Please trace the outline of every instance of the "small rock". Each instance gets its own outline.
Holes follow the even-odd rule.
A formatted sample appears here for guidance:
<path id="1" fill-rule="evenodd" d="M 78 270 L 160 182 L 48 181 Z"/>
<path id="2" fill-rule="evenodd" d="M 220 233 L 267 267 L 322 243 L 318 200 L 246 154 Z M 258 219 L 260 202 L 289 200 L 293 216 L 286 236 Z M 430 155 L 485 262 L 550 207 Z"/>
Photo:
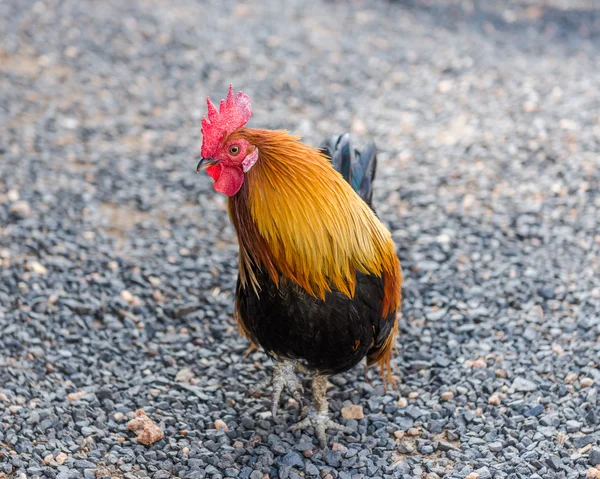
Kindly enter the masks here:
<path id="1" fill-rule="evenodd" d="M 446 451 L 455 450 L 456 448 L 451 443 L 444 441 L 440 441 L 438 444 L 438 449 L 441 451 Z"/>
<path id="2" fill-rule="evenodd" d="M 120 292 L 120 296 L 125 302 L 130 303 L 132 303 L 134 299 L 134 295 L 130 292 L 127 290 L 123 290 Z"/>
<path id="3" fill-rule="evenodd" d="M 554 297 L 554 292 L 553 288 L 549 287 L 539 288 L 538 293 L 545 299 L 553 299 Z"/>
<path id="4" fill-rule="evenodd" d="M 569 420 L 566 422 L 566 426 L 567 432 L 572 433 L 579 431 L 581 427 L 581 423 L 575 420 Z"/>
<path id="5" fill-rule="evenodd" d="M 214 428 L 217 430 L 222 430 L 226 432 L 230 431 L 229 430 L 229 428 L 225 422 L 220 419 L 218 419 L 214 421 Z"/>
<path id="6" fill-rule="evenodd" d="M 469 389 L 463 386 L 458 386 L 457 385 L 456 390 L 459 395 L 464 395 L 468 394 L 469 390 Z"/>
<path id="7" fill-rule="evenodd" d="M 402 408 L 407 406 L 408 402 L 406 398 L 402 397 L 398 400 L 397 405 L 398 407 Z"/>
<path id="8" fill-rule="evenodd" d="M 506 379 L 508 378 L 508 374 L 507 373 L 504 369 L 498 368 L 499 369 L 495 369 L 495 373 L 496 377 L 504 379 Z"/>
<path id="9" fill-rule="evenodd" d="M 44 460 L 44 464 L 47 465 L 54 460 L 54 456 L 51 454 L 49 454 L 45 456 L 43 460 Z"/>
<path id="10" fill-rule="evenodd" d="M 15 202 L 19 200 L 20 198 L 20 194 L 18 190 L 16 189 L 9 189 L 7 193 L 7 199 L 12 202 Z"/>
<path id="11" fill-rule="evenodd" d="M 487 365 L 486 361 L 482 358 L 477 358 L 476 360 L 471 363 L 471 367 L 475 369 L 478 368 L 486 368 L 487 366 Z"/>
<path id="12" fill-rule="evenodd" d="M 406 434 L 414 437 L 419 436 L 419 430 L 420 429 L 412 427 L 414 428 L 409 428 Z"/>
<path id="13" fill-rule="evenodd" d="M 540 414 L 544 412 L 544 407 L 542 404 L 538 404 L 525 411 L 523 416 L 528 417 L 536 417 L 540 415 Z"/>
<path id="14" fill-rule="evenodd" d="M 451 391 L 444 391 L 440 396 L 441 401 L 451 401 L 453 398 L 454 400 L 454 393 Z"/>
<path id="15" fill-rule="evenodd" d="M 282 457 L 282 464 L 285 466 L 297 466 L 301 467 L 303 466 L 303 462 L 302 457 L 298 453 L 294 451 L 290 451 Z"/>
<path id="16" fill-rule="evenodd" d="M 341 412 L 343 418 L 348 419 L 364 419 L 363 407 L 359 405 L 350 405 L 342 408 Z"/>
<path id="17" fill-rule="evenodd" d="M 56 455 L 55 459 L 54 459 L 57 464 L 62 465 L 63 465 L 68 458 L 67 454 L 63 453 L 65 452 L 61 452 Z"/>
<path id="18" fill-rule="evenodd" d="M 565 377 L 564 382 L 566 384 L 574 384 L 578 378 L 578 374 L 576 373 L 570 373 Z"/>
<path id="19" fill-rule="evenodd" d="M 516 377 L 514 381 L 512 386 L 515 391 L 522 392 L 531 392 L 535 391 L 539 388 L 533 381 L 526 379 L 522 377 Z"/>
<path id="20" fill-rule="evenodd" d="M 432 454 L 434 451 L 434 447 L 430 444 L 420 447 L 419 452 L 423 455 Z"/>
<path id="21" fill-rule="evenodd" d="M 557 456 L 551 456 L 546 459 L 546 463 L 551 469 L 555 470 L 559 470 L 562 464 L 560 460 Z"/>
<path id="22" fill-rule="evenodd" d="M 152 291 L 152 298 L 155 302 L 160 303 L 165 302 L 166 300 L 165 296 L 163 294 L 160 290 L 156 289 Z"/>
<path id="23" fill-rule="evenodd" d="M 414 451 L 413 447 L 406 443 L 402 443 L 398 445 L 398 451 L 402 454 L 412 454 Z"/>
<path id="24" fill-rule="evenodd" d="M 313 464 L 310 462 L 308 462 L 304 469 L 307 475 L 312 476 L 317 476 L 319 475 L 319 471 L 317 467 Z"/>
<path id="25" fill-rule="evenodd" d="M 488 444 L 488 448 L 493 452 L 500 452 L 503 448 L 502 442 L 496 441 Z"/>
<path id="26" fill-rule="evenodd" d="M 594 380 L 591 378 L 587 377 L 580 380 L 580 387 L 583 388 L 591 387 L 594 383 Z"/>
<path id="27" fill-rule="evenodd" d="M 593 467 L 587 471 L 587 479 L 600 479 L 600 470 L 597 469 Z"/>
<path id="28" fill-rule="evenodd" d="M 31 208 L 28 202 L 23 200 L 20 200 L 11 205 L 10 209 L 11 213 L 18 217 L 23 218 L 30 216 L 31 212 Z"/>
<path id="29" fill-rule="evenodd" d="M 69 393 L 67 396 L 67 398 L 71 401 L 76 401 L 82 398 L 87 395 L 87 392 L 85 391 L 78 391 L 80 392 Z"/>
<path id="30" fill-rule="evenodd" d="M 175 382 L 188 382 L 192 379 L 193 379 L 195 375 L 194 374 L 189 368 L 183 368 L 176 374 L 175 378 Z"/>
<path id="31" fill-rule="evenodd" d="M 394 433 L 395 438 L 397 439 L 401 439 L 405 436 L 405 432 L 402 430 L 396 430 Z"/>
<path id="32" fill-rule="evenodd" d="M 499 395 L 497 394 L 492 394 L 488 399 L 488 404 L 490 405 L 499 406 L 501 403 L 501 399 Z"/>
<path id="33" fill-rule="evenodd" d="M 483 466 L 485 467 L 480 468 L 475 471 L 479 476 L 480 479 L 491 479 L 492 477 L 491 473 L 489 469 L 490 468 Z"/>
<path id="34" fill-rule="evenodd" d="M 145 413 L 143 410 L 136 410 L 134 419 L 130 420 L 127 424 L 127 428 L 136 434 L 136 440 L 140 443 L 146 445 L 150 445 L 164 438 L 163 432 L 158 425 L 153 422 Z"/>
<path id="35" fill-rule="evenodd" d="M 467 479 L 478 479 L 480 477 L 479 473 L 475 472 L 471 472 L 464 478 Z"/>
<path id="36" fill-rule="evenodd" d="M 411 364 L 411 368 L 418 371 L 420 370 L 427 369 L 431 368 L 432 364 L 428 361 L 422 361 L 418 360 L 416 361 L 412 361 Z"/>
<path id="37" fill-rule="evenodd" d="M 47 272 L 47 268 L 37 261 L 30 261 L 29 266 L 30 270 L 40 275 L 45 275 Z"/>
<path id="38" fill-rule="evenodd" d="M 600 464 L 600 449 L 596 448 L 593 448 L 590 453 L 588 462 L 593 466 L 596 466 Z"/>
<path id="39" fill-rule="evenodd" d="M 346 447 L 339 443 L 333 443 L 331 449 L 334 451 L 342 451 L 340 452 L 345 453 L 348 451 L 347 447 Z"/>

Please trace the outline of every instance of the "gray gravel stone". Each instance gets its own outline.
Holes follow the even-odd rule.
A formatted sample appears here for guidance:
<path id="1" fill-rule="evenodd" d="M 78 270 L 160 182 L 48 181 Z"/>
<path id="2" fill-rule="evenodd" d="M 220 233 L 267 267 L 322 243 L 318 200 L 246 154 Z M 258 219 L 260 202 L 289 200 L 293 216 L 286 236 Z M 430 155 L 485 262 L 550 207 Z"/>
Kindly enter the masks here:
<path id="1" fill-rule="evenodd" d="M 288 466 L 301 466 L 303 465 L 303 461 L 301 455 L 293 451 L 290 451 L 282 457 L 282 464 Z"/>
<path id="2" fill-rule="evenodd" d="M 479 473 L 479 479 L 491 479 L 492 477 L 492 475 L 488 467 L 483 467 L 478 469 L 475 471 L 478 475 Z"/>
<path id="3" fill-rule="evenodd" d="M 304 469 L 305 473 L 311 476 L 316 476 L 319 474 L 319 470 L 318 469 L 315 465 L 311 463 L 307 463 Z"/>
<path id="4" fill-rule="evenodd" d="M 573 433 L 579 431 L 581 427 L 581 423 L 575 420 L 570 420 L 566 422 L 566 426 L 567 432 Z"/>
<path id="5" fill-rule="evenodd" d="M 589 456 L 589 461 L 588 461 L 591 465 L 595 466 L 600 464 L 600 449 L 596 448 L 594 448 L 590 451 Z"/>
<path id="6" fill-rule="evenodd" d="M 538 386 L 532 381 L 522 377 L 516 377 L 514 381 L 512 386 L 515 391 L 524 392 L 532 392 L 537 390 Z"/>
<path id="7" fill-rule="evenodd" d="M 498 2 L 443 0 L 436 2 L 330 2 L 293 0 L 283 8 L 273 0 L 252 4 L 206 0 L 106 2 L 0 2 L 0 125 L 0 475 L 68 479 L 94 476 L 212 478 L 311 477 L 438 477 L 462 479 L 473 470 L 502 479 L 581 477 L 598 461 L 598 419 L 600 280 L 594 268 L 600 253 L 597 87 L 600 35 L 599 10 L 592 2 Z M 205 96 L 221 99 L 229 83 L 253 97 L 252 127 L 288 129 L 315 146 L 326 136 L 349 130 L 358 145 L 373 137 L 380 151 L 373 205 L 394 236 L 403 267 L 403 311 L 394 363 L 399 390 L 384 390 L 376 373 L 361 366 L 331 379 L 329 394 L 332 417 L 352 430 L 351 434 L 328 431 L 329 441 L 341 444 L 341 451 L 319 451 L 311 431 L 288 432 L 299 415 L 285 391 L 276 420 L 270 416 L 268 394 L 249 398 L 246 391 L 269 372 L 273 364 L 261 350 L 244 357 L 249 343 L 235 333 L 233 310 L 238 248 L 222 196 L 214 193 L 210 177 L 195 174 Z M 143 409 L 163 430 L 165 439 L 149 447 L 138 444 L 125 425 L 136 409 Z M 339 410 L 350 403 L 363 405 L 365 419 L 344 421 Z M 66 463 L 43 465 L 44 456 L 66 452 Z M 190 371 L 189 382 L 174 381 L 183 369 Z M 215 430 L 215 420 L 222 420 L 230 430 Z M 450 403 L 439 399 L 448 390 L 455 395 Z"/>
<path id="8" fill-rule="evenodd" d="M 547 458 L 546 462 L 551 469 L 555 470 L 559 470 L 561 466 L 561 462 L 559 458 L 556 456 L 551 456 Z"/>
<path id="9" fill-rule="evenodd" d="M 495 452 L 500 452 L 503 448 L 502 442 L 496 441 L 488 444 L 488 447 L 490 451 Z"/>

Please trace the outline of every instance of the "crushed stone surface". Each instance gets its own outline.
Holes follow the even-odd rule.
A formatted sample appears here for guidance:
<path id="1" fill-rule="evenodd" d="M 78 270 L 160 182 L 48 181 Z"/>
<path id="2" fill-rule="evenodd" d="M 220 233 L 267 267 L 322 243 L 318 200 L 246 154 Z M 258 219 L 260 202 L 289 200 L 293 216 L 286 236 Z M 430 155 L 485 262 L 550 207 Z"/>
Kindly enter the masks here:
<path id="1" fill-rule="evenodd" d="M 0 1 L 0 477 L 64 479 L 137 478 L 419 478 L 540 479 L 597 477 L 600 460 L 599 359 L 600 349 L 600 11 L 596 1 L 439 1 L 264 1 L 251 4 L 212 0 Z M 360 367 L 332 379 L 328 394 L 333 417 L 353 432 L 329 435 L 331 449 L 320 451 L 312 434 L 287 432 L 298 412 L 286 396 L 276 421 L 270 416 L 268 396 L 247 396 L 248 389 L 272 370 L 262 351 L 245 356 L 249 345 L 237 335 L 232 313 L 237 260 L 237 243 L 227 217 L 225 198 L 213 192 L 210 177 L 195 174 L 206 95 L 223 99 L 230 82 L 253 99 L 252 127 L 286 128 L 315 145 L 329 135 L 350 131 L 358 145 L 372 137 L 381 151 L 374 206 L 395 237 L 405 276 L 403 310 L 395 366 L 400 388 L 386 391 L 375 373 Z M 127 426 L 141 408 L 165 436 L 151 445 L 140 444 Z M 341 412 L 356 404 L 363 412 L 346 419 Z"/>

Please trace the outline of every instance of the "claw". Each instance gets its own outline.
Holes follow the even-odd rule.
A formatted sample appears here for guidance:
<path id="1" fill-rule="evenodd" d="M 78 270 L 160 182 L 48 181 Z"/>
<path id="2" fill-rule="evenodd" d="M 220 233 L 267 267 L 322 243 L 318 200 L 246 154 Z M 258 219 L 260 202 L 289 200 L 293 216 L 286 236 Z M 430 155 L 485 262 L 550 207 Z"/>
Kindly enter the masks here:
<path id="1" fill-rule="evenodd" d="M 279 403 L 283 389 L 287 387 L 295 400 L 299 405 L 301 410 L 303 388 L 295 373 L 294 369 L 295 365 L 292 361 L 283 361 L 276 364 L 273 371 L 272 376 L 262 380 L 249 390 L 251 395 L 263 392 L 268 387 L 272 385 L 271 410 L 274 419 L 277 413 Z"/>
<path id="2" fill-rule="evenodd" d="M 313 410 L 312 409 L 304 419 L 288 428 L 289 431 L 295 431 L 305 429 L 311 426 L 313 427 L 320 446 L 324 450 L 327 446 L 327 437 L 326 433 L 327 429 L 348 433 L 352 432 L 350 429 L 340 424 L 335 422 L 325 413 L 319 413 Z"/>
<path id="3" fill-rule="evenodd" d="M 320 446 L 324 450 L 327 446 L 327 437 L 326 433 L 327 429 L 349 433 L 353 432 L 350 429 L 331 420 L 328 414 L 328 404 L 326 392 L 327 388 L 327 380 L 325 376 L 313 376 L 312 389 L 315 408 L 311 408 L 304 419 L 293 425 L 287 430 L 291 431 L 295 431 L 307 428 L 311 426 L 313 427 Z"/>

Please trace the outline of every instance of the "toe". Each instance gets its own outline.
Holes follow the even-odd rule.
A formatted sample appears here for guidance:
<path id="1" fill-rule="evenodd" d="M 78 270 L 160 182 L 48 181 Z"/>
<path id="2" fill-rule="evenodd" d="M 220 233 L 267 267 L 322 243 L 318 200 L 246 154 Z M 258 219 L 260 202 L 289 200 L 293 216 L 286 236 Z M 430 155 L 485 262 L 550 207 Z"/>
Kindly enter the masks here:
<path id="1" fill-rule="evenodd" d="M 302 411 L 303 402 L 302 397 L 303 390 L 302 386 L 298 383 L 289 386 L 290 392 L 291 393 L 294 400 L 298 403 L 298 407 L 299 411 Z"/>
<path id="2" fill-rule="evenodd" d="M 326 428 L 328 429 L 345 432 L 347 433 L 352 431 L 350 429 L 340 424 L 328 419 L 326 423 Z"/>
<path id="3" fill-rule="evenodd" d="M 272 377 L 268 377 L 260 381 L 250 388 L 248 392 L 249 395 L 253 395 L 262 393 L 266 388 L 270 386 L 272 382 Z"/>
<path id="4" fill-rule="evenodd" d="M 326 433 L 324 432 L 319 432 L 321 431 L 317 432 L 316 431 L 317 441 L 318 439 L 320 449 L 326 449 L 327 447 L 327 440 Z"/>
<path id="5" fill-rule="evenodd" d="M 314 428 L 315 432 L 315 435 L 317 438 L 321 449 L 326 449 L 327 445 L 326 424 L 325 423 L 321 421 L 317 421 Z"/>
<path id="6" fill-rule="evenodd" d="M 311 421 L 308 417 L 304 419 L 293 425 L 288 428 L 288 431 L 292 431 L 291 432 L 299 430 L 305 429 L 311 425 Z"/>
<path id="7" fill-rule="evenodd" d="M 277 410 L 281 395 L 284 386 L 283 382 L 275 380 L 273 383 L 273 388 L 271 406 L 271 411 L 274 419 L 276 416 Z"/>

